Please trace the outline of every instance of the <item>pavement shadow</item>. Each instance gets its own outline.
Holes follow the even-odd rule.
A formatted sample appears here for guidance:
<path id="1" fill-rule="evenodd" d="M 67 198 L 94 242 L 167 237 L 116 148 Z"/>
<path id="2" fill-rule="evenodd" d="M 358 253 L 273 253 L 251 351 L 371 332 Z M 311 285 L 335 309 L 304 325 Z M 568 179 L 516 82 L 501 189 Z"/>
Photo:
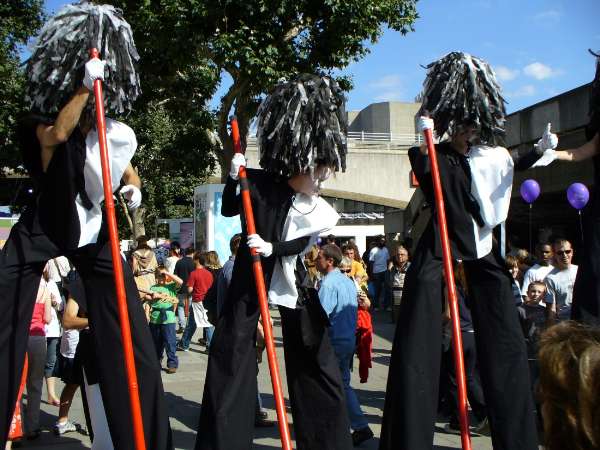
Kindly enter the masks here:
<path id="1" fill-rule="evenodd" d="M 198 426 L 200 414 L 201 404 L 198 402 L 190 400 L 178 395 L 176 395 L 170 392 L 165 392 L 165 399 L 166 399 L 169 411 L 169 416 L 177 420 L 191 430 L 196 430 Z M 185 447 L 187 448 L 192 448 L 193 447 Z"/>

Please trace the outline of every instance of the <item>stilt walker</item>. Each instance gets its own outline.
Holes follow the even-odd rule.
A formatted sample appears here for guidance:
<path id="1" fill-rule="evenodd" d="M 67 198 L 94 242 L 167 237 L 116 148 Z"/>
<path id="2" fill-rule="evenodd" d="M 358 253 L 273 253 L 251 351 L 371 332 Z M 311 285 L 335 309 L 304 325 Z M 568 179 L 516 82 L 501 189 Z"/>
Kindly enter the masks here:
<path id="1" fill-rule="evenodd" d="M 20 120 L 18 132 L 25 166 L 36 185 L 34 199 L 13 228 L 0 257 L 0 306 L 4 312 L 0 319 L 0 444 L 4 444 L 11 411 L 7 406 L 14 404 L 18 387 L 17 380 L 23 365 L 25 338 L 35 299 L 35 289 L 46 261 L 60 255 L 68 257 L 77 269 L 85 287 L 90 325 L 98 361 L 98 380 L 114 448 L 141 449 L 164 449 L 172 448 L 171 435 L 158 363 L 131 270 L 123 264 L 117 247 L 109 242 L 109 226 L 101 202 L 111 205 L 112 187 L 124 186 L 121 190 L 133 210 L 141 204 L 140 180 L 129 162 L 137 146 L 134 132 L 123 123 L 106 118 L 104 139 L 102 126 L 96 127 L 94 122 L 94 82 L 98 94 L 100 81 L 105 81 L 104 105 L 108 111 L 119 114 L 129 111 L 141 91 L 135 65 L 139 58 L 133 41 L 131 29 L 118 10 L 111 6 L 84 2 L 64 7 L 46 23 L 27 63 L 27 98 L 31 112 Z M 128 372 L 138 376 L 139 408 L 124 401 L 137 383 L 128 383 Z M 119 264 L 123 265 L 121 289 L 114 286 Z M 90 48 L 96 48 L 104 61 L 87 56 Z M 103 191 L 101 159 L 105 162 L 106 187 Z M 131 329 L 131 346 L 120 338 Z M 101 145 L 108 149 L 102 158 Z M 127 364 L 127 352 L 134 354 Z M 126 300 L 119 308 L 117 300 Z"/>
<path id="2" fill-rule="evenodd" d="M 517 319 L 510 276 L 504 267 L 499 245 L 493 243 L 493 231 L 507 219 L 514 170 L 528 168 L 543 155 L 543 144 L 519 158 L 497 144 L 504 133 L 504 103 L 492 69 L 483 60 L 455 51 L 429 66 L 425 82 L 419 129 L 425 132 L 428 144 L 408 150 L 411 165 L 427 200 L 434 212 L 419 242 L 405 280 L 403 298 L 393 346 L 384 411 L 380 446 L 382 450 L 408 450 L 433 448 L 434 425 L 437 409 L 440 365 L 443 297 L 442 266 L 445 270 L 454 324 L 454 335 L 460 336 L 460 329 L 456 327 L 457 307 L 452 298 L 451 259 L 462 259 L 465 270 L 474 325 L 479 365 L 495 450 L 538 449 L 524 338 Z M 469 448 L 466 415 L 466 401 L 463 385 L 459 399 L 463 448 Z M 461 372 L 460 340 L 454 337 L 457 372 Z M 449 138 L 434 147 L 429 135 L 435 130 L 438 136 Z M 428 111 L 432 118 L 424 117 Z"/>
<path id="3" fill-rule="evenodd" d="M 252 275 L 256 255 L 260 255 L 269 302 L 278 305 L 281 317 L 287 379 L 297 448 L 301 450 L 348 450 L 352 444 L 340 371 L 326 329 L 328 322 L 315 290 L 307 287 L 303 256 L 317 240 L 318 235 L 335 226 L 339 216 L 318 194 L 321 185 L 334 171 L 345 170 L 346 144 L 346 119 L 343 94 L 336 82 L 326 77 L 300 75 L 295 80 L 279 83 L 259 108 L 257 128 L 261 170 L 246 169 L 246 182 L 238 175 L 247 162 L 241 153 L 235 154 L 223 194 L 222 215 L 234 216 L 242 213 L 242 196 L 235 193 L 239 183 L 242 192 L 249 192 L 253 209 L 256 234 L 249 234 L 251 227 L 241 215 L 244 234 L 236 258 L 227 299 L 212 340 L 196 445 L 197 450 L 247 450 L 252 444 L 256 391 L 256 358 L 253 350 L 259 311 L 256 280 Z M 277 412 L 280 420 L 285 417 L 282 410 Z M 263 322 L 268 313 L 263 305 Z M 282 409 L 278 399 L 276 408 Z"/>
<path id="4" fill-rule="evenodd" d="M 274 397 L 281 441 L 283 450 L 292 450 L 292 447 L 283 394 L 273 335 L 271 320 L 268 305 L 267 293 L 265 284 L 260 255 L 254 247 L 250 251 L 253 261 L 252 265 L 257 292 L 257 296 L 264 333 L 269 367 L 271 375 Z M 244 212 L 244 216 L 248 235 L 256 234 L 255 223 L 245 166 L 241 166 L 239 170 L 240 190 Z M 241 144 L 237 119 L 233 118 L 231 122 L 232 139 L 234 144 L 234 150 L 236 154 L 243 154 Z"/>

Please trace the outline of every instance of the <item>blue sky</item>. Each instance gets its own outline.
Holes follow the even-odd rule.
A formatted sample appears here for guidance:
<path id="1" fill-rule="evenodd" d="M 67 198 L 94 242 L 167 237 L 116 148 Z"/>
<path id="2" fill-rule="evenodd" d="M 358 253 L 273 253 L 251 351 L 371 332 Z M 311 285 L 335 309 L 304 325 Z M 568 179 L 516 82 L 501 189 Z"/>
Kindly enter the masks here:
<path id="1" fill-rule="evenodd" d="M 348 95 L 348 110 L 360 109 L 371 103 L 385 101 L 412 101 L 420 91 L 425 74 L 422 67 L 451 51 L 464 51 L 485 59 L 494 67 L 508 103 L 507 109 L 510 113 L 593 80 L 596 60 L 587 52 L 588 47 L 600 52 L 600 0 L 421 0 L 416 4 L 420 17 L 415 24 L 415 31 L 404 36 L 388 30 L 379 42 L 373 45 L 370 54 L 341 72 L 353 76 L 355 88 Z M 67 2 L 59 0 L 46 0 L 46 8 L 51 12 Z"/>

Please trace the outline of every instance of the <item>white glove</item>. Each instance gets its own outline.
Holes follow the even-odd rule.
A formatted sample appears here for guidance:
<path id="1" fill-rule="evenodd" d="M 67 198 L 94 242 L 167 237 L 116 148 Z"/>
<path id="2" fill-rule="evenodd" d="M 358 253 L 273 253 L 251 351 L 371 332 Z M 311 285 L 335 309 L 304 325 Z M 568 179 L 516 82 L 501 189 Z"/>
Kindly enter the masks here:
<path id="1" fill-rule="evenodd" d="M 229 176 L 234 180 L 238 180 L 239 176 L 239 171 L 240 167 L 245 166 L 246 166 L 246 161 L 245 156 L 241 153 L 235 153 L 233 157 L 231 162 L 231 166 Z"/>
<path id="2" fill-rule="evenodd" d="M 433 119 L 429 118 L 430 117 L 421 116 L 418 121 L 417 124 L 417 128 L 420 133 L 428 129 L 433 131 L 434 129 L 434 123 Z"/>
<path id="3" fill-rule="evenodd" d="M 97 58 L 93 58 L 85 64 L 85 73 L 83 81 L 84 86 L 89 90 L 93 92 L 94 81 L 98 79 L 104 82 L 104 72 L 106 63 Z"/>
<path id="4" fill-rule="evenodd" d="M 552 150 L 551 148 L 544 151 L 543 154 L 537 162 L 530 167 L 543 167 L 548 165 L 557 159 L 557 153 L 553 148 Z"/>
<path id="5" fill-rule="evenodd" d="M 541 139 L 537 142 L 537 146 L 540 151 L 544 151 L 550 149 L 554 150 L 558 144 L 558 139 L 557 135 L 551 132 L 551 123 L 548 123 L 545 131 Z"/>
<path id="6" fill-rule="evenodd" d="M 120 191 L 123 195 L 127 201 L 128 208 L 131 210 L 135 210 L 139 208 L 141 204 L 142 200 L 142 195 L 140 189 L 134 185 L 130 184 L 123 187 Z"/>
<path id="7" fill-rule="evenodd" d="M 266 242 L 257 234 L 253 234 L 248 236 L 247 244 L 250 248 L 254 248 L 257 252 L 263 256 L 267 257 L 271 256 L 273 250 L 273 246 L 270 242 Z"/>

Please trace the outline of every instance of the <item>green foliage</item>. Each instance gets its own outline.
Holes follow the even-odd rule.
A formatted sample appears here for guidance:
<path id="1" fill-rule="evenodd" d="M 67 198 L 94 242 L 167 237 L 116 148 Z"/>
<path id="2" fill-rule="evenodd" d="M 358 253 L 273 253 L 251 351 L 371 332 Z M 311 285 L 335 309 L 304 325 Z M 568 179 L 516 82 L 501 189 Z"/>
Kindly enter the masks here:
<path id="1" fill-rule="evenodd" d="M 196 112 L 188 111 L 184 114 L 178 114 L 168 109 L 162 104 L 151 102 L 145 107 L 144 111 L 133 115 L 127 119 L 128 124 L 135 130 L 138 141 L 138 148 L 132 161 L 133 166 L 137 169 L 143 183 L 143 203 L 146 210 L 145 223 L 149 230 L 153 229 L 156 218 L 192 217 L 193 204 L 193 190 L 196 185 L 201 184 L 214 169 L 213 148 L 205 130 L 212 127 L 211 115 L 202 109 Z"/>
<path id="2" fill-rule="evenodd" d="M 20 65 L 18 51 L 20 46 L 26 45 L 30 37 L 34 35 L 41 26 L 43 18 L 42 5 L 44 0 L 10 0 L 0 3 L 0 168 L 16 169 L 20 164 L 21 160 L 14 136 L 16 118 L 23 109 L 23 91 L 24 77 Z M 4 170 L 0 170 L 0 176 L 4 176 Z"/>
<path id="3" fill-rule="evenodd" d="M 143 53 L 157 56 L 152 63 L 183 67 L 189 63 L 205 64 L 216 85 L 222 72 L 227 72 L 232 81 L 216 112 L 217 130 L 224 148 L 217 155 L 224 174 L 232 152 L 227 132 L 227 122 L 232 109 L 239 121 L 241 135 L 245 136 L 260 99 L 279 78 L 292 76 L 301 72 L 315 72 L 330 73 L 364 57 L 369 51 L 369 45 L 378 41 L 385 25 L 402 33 L 410 31 L 417 16 L 415 0 L 172 0 L 150 1 L 122 0 L 117 2 L 132 25 L 139 44 L 141 35 Z M 342 86 L 351 88 L 350 79 L 342 78 Z M 207 83 L 206 93 L 212 91 Z M 209 75 L 204 81 L 212 81 Z"/>

